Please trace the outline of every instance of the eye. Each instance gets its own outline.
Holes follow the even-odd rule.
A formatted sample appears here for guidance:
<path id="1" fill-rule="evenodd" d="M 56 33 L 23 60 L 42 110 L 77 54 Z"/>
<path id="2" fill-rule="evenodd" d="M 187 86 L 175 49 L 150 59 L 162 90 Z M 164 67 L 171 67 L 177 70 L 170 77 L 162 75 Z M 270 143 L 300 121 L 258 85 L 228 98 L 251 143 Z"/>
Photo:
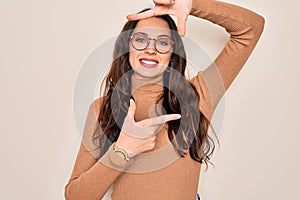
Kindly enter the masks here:
<path id="1" fill-rule="evenodd" d="M 142 43 L 140 44 L 144 43 L 147 43 L 148 42 L 148 38 L 146 34 L 142 33 L 138 33 L 134 35 L 133 40 L 135 43 Z"/>
<path id="2" fill-rule="evenodd" d="M 168 46 L 168 42 L 164 41 L 159 41 L 159 45 L 164 46 Z"/>
<path id="3" fill-rule="evenodd" d="M 143 37 L 136 37 L 135 41 L 141 43 L 145 43 L 146 41 L 147 40 Z"/>
<path id="4" fill-rule="evenodd" d="M 162 38 L 158 39 L 158 45 L 163 46 L 169 46 L 170 44 L 170 42 L 168 38 Z"/>

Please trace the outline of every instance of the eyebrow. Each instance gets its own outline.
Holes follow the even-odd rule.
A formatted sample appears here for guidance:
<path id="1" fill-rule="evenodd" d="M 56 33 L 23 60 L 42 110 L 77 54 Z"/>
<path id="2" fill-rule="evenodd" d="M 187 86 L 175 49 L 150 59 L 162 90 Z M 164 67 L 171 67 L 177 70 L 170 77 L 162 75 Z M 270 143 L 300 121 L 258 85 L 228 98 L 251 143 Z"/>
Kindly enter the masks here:
<path id="1" fill-rule="evenodd" d="M 164 35 L 159 35 L 156 37 L 165 37 L 163 36 L 170 38 L 171 40 L 171 36 L 163 34 Z"/>
<path id="2" fill-rule="evenodd" d="M 169 37 L 167 38 L 172 39 L 172 36 L 170 35 L 171 36 L 164 34 L 160 35 L 159 35 L 155 38 L 162 37 Z M 144 32 L 138 31 L 139 32 L 134 32 L 133 35 L 139 33 L 147 35 L 149 38 L 149 34 L 148 34 Z"/>

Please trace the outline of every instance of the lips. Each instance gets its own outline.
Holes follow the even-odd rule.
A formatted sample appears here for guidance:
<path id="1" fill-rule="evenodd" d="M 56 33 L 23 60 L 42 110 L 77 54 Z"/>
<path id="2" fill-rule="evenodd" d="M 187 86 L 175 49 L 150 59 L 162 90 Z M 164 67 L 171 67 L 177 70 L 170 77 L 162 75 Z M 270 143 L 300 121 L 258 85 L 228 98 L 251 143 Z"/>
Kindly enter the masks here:
<path id="1" fill-rule="evenodd" d="M 144 67 L 151 68 L 155 67 L 157 66 L 159 62 L 157 60 L 149 58 L 143 58 L 139 59 L 140 64 Z"/>

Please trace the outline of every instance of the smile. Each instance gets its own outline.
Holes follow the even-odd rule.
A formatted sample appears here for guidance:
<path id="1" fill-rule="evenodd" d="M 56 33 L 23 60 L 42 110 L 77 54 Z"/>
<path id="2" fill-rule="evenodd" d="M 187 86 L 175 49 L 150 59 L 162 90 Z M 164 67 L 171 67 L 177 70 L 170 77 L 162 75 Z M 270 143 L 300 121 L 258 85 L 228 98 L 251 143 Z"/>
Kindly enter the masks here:
<path id="1" fill-rule="evenodd" d="M 159 62 L 157 60 L 153 59 L 145 58 L 141 58 L 143 59 L 139 59 L 140 63 L 143 67 L 152 68 L 157 66 Z"/>

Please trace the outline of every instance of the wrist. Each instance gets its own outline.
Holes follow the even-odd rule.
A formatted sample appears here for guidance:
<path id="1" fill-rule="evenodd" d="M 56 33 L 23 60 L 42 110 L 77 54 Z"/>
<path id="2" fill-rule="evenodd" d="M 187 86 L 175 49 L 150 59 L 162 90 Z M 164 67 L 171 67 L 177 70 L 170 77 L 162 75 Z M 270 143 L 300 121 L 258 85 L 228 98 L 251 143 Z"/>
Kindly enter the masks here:
<path id="1" fill-rule="evenodd" d="M 129 162 L 131 158 L 130 156 L 127 152 L 127 151 L 122 148 L 118 147 L 116 144 L 116 142 L 114 142 L 113 145 L 113 151 L 124 160 L 124 161 Z"/>

